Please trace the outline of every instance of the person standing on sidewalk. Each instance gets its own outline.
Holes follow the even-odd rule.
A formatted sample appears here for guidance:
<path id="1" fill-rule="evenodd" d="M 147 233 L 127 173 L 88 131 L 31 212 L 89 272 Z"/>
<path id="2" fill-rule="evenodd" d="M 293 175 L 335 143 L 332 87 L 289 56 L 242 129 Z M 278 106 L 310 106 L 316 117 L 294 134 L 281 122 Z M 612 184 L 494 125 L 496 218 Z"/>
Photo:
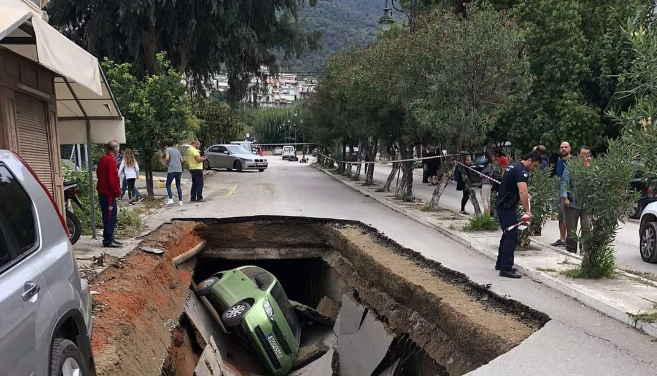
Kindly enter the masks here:
<path id="1" fill-rule="evenodd" d="M 557 247 L 564 247 L 566 243 L 567 229 L 566 230 L 564 204 L 560 196 L 558 199 L 557 206 L 558 210 L 557 215 L 559 230 L 560 234 L 560 238 L 550 245 Z M 560 145 L 560 157 L 556 163 L 555 173 L 563 182 L 563 175 L 566 168 L 566 163 L 571 157 L 571 145 L 567 142 L 562 142 Z"/>
<path id="2" fill-rule="evenodd" d="M 457 165 L 456 171 L 458 172 L 456 191 L 462 191 L 461 209 L 459 213 L 466 215 L 470 214 L 465 210 L 468 201 L 470 197 L 470 190 L 466 185 L 464 176 L 462 176 L 461 170 L 470 178 L 470 172 L 469 168 L 465 167 L 461 168 Z M 470 166 L 472 162 L 472 159 L 470 155 L 466 155 L 461 162 L 466 166 Z"/>
<path id="3" fill-rule="evenodd" d="M 200 141 L 194 141 L 188 149 L 186 155 L 192 180 L 191 193 L 191 197 L 190 201 L 195 202 L 204 202 L 203 193 L 203 163 L 206 159 L 206 156 L 201 156 L 199 151 L 200 147 Z"/>
<path id="4" fill-rule="evenodd" d="M 171 187 L 172 182 L 175 180 L 179 202 L 179 206 L 183 206 L 181 180 L 183 159 L 179 150 L 173 146 L 173 143 L 170 139 L 165 142 L 165 162 L 168 170 L 166 182 L 166 188 L 168 196 L 168 200 L 167 205 L 172 205 L 174 202 Z"/>
<path id="5" fill-rule="evenodd" d="M 513 269 L 514 261 L 514 254 L 519 235 L 519 231 L 517 226 L 518 221 L 517 208 L 519 203 L 523 205 L 524 213 L 522 217 L 522 221 L 527 223 L 531 222 L 532 216 L 530 211 L 528 187 L 527 185 L 529 173 L 537 168 L 541 162 L 541 157 L 537 152 L 532 152 L 522 157 L 521 161 L 510 165 L 506 170 L 502 179 L 496 202 L 496 209 L 503 233 L 500 243 L 495 269 L 500 271 L 499 276 L 518 279 L 522 277 Z"/>
<path id="6" fill-rule="evenodd" d="M 572 182 L 567 165 L 563 173 L 561 188 L 561 197 L 563 202 L 566 227 L 566 250 L 571 253 L 577 253 L 578 247 L 577 237 L 576 236 L 579 222 L 581 222 L 581 232 L 583 237 L 590 232 L 591 227 L 590 218 L 580 213 L 581 205 L 569 190 L 572 185 Z M 584 145 L 580 147 L 578 157 L 587 168 L 590 164 L 591 152 L 589 147 Z"/>
<path id="7" fill-rule="evenodd" d="M 125 180 L 127 184 L 128 195 L 130 200 L 130 204 L 134 204 L 142 201 L 141 195 L 139 198 L 135 195 L 133 201 L 133 196 L 134 192 L 138 192 L 135 186 L 135 183 L 139 176 L 139 166 L 133 152 L 130 148 L 125 149 L 123 158 L 120 164 L 119 171 L 119 176 L 123 175 Z"/>
<path id="8" fill-rule="evenodd" d="M 122 180 L 121 187 L 121 192 L 120 196 L 118 200 L 120 201 L 124 199 L 123 198 L 127 189 L 127 180 L 124 175 Z M 133 191 L 134 197 L 136 198 L 136 202 L 140 202 L 144 200 L 143 199 L 140 193 L 135 184 L 135 187 Z M 120 152 L 119 153 L 116 159 L 117 166 L 120 166 L 123 160 L 123 158 L 124 154 Z"/>
<path id="9" fill-rule="evenodd" d="M 118 213 L 116 200 L 120 195 L 119 176 L 116 162 L 116 158 L 119 151 L 119 143 L 116 141 L 110 141 L 106 146 L 106 154 L 99 159 L 96 172 L 97 178 L 97 189 L 101 209 L 103 224 L 103 246 L 110 248 L 121 248 L 123 244 L 114 239 L 114 230 Z"/>
<path id="10" fill-rule="evenodd" d="M 490 204 L 491 194 L 493 186 L 491 180 L 485 177 L 482 177 L 482 185 L 481 189 L 482 201 L 484 209 L 484 214 L 490 215 Z M 491 152 L 486 152 L 485 156 L 486 160 L 485 162 L 485 166 L 482 171 L 482 174 L 488 176 L 492 177 L 494 173 L 494 166 L 493 164 L 495 160 Z"/>

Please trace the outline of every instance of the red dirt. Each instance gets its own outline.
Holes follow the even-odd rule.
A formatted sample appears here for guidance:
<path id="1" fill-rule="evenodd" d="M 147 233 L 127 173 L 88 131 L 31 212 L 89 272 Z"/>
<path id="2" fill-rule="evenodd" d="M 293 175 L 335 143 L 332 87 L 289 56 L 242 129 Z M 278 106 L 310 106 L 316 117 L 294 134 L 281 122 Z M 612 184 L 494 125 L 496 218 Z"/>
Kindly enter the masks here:
<path id="1" fill-rule="evenodd" d="M 123 259 L 120 267 L 110 267 L 101 273 L 90 288 L 101 293 L 94 296 L 94 331 L 92 341 L 92 348 L 95 357 L 99 375 L 141 375 L 158 373 L 164 359 L 171 341 L 171 331 L 178 323 L 184 300 L 189 295 L 189 287 L 192 275 L 190 265 L 181 265 L 180 269 L 176 269 L 171 262 L 173 258 L 191 249 L 202 241 L 194 230 L 198 223 L 182 221 L 164 225 L 146 238 L 140 246 L 154 247 L 165 250 L 165 255 L 159 256 L 135 250 Z"/>

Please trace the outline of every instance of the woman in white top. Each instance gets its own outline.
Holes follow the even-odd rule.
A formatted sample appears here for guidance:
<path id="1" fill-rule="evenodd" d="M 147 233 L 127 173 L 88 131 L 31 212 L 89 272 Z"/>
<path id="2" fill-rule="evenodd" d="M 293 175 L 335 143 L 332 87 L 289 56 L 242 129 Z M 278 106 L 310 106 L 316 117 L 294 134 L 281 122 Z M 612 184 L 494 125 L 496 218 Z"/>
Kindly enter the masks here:
<path id="1" fill-rule="evenodd" d="M 129 147 L 124 151 L 124 155 L 121 164 L 119 168 L 119 175 L 124 174 L 127 182 L 128 188 L 128 193 L 131 205 L 134 203 L 133 198 L 133 193 L 135 185 L 136 180 L 139 175 L 139 167 L 136 159 L 133 152 Z"/>

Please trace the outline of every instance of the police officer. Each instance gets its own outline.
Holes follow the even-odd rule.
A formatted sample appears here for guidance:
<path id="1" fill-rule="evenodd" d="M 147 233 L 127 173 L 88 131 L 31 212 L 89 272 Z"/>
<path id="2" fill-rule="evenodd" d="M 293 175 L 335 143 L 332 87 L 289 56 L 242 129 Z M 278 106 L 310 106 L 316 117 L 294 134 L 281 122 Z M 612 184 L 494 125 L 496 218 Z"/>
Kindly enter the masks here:
<path id="1" fill-rule="evenodd" d="M 503 233 L 500 243 L 497 260 L 495 268 L 500 271 L 499 275 L 504 277 L 513 278 L 522 278 L 513 267 L 514 261 L 514 254 L 518 238 L 518 226 L 508 229 L 512 226 L 518 223 L 517 207 L 520 202 L 524 209 L 524 214 L 522 218 L 524 222 L 530 222 L 532 217 L 529 208 L 529 197 L 527 183 L 529 173 L 540 166 L 541 160 L 541 155 L 536 152 L 532 152 L 522 157 L 521 161 L 515 163 L 506 168 L 497 196 L 496 208 L 501 225 Z"/>

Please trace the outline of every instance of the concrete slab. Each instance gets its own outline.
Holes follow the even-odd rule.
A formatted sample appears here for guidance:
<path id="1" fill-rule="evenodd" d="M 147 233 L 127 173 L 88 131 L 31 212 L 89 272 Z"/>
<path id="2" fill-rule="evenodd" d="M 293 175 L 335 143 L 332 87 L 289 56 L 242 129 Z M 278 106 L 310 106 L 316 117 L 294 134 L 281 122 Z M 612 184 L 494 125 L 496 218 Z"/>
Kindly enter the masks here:
<path id="1" fill-rule="evenodd" d="M 194 293 L 190 292 L 189 296 L 184 303 L 184 311 L 185 313 L 200 336 L 200 338 L 197 338 L 200 346 L 204 347 L 209 344 L 210 338 L 214 338 L 221 344 L 224 335 L 216 322 L 199 299 Z"/>
<path id="2" fill-rule="evenodd" d="M 335 331 L 338 336 L 345 334 L 352 334 L 357 332 L 361 325 L 366 309 L 364 306 L 358 304 L 346 295 L 342 295 L 342 308 L 339 315 L 339 321 L 336 319 L 336 329 Z"/>
<path id="3" fill-rule="evenodd" d="M 387 368 L 378 375 L 381 376 L 394 376 L 397 369 L 399 365 L 400 361 L 398 358 L 391 366 Z"/>
<path id="4" fill-rule="evenodd" d="M 335 349 L 330 349 L 328 352 L 318 359 L 305 367 L 290 373 L 289 376 L 333 376 L 332 362 L 335 351 Z"/>
<path id="5" fill-rule="evenodd" d="M 209 342 L 202 353 L 200 359 L 194 372 L 194 376 L 241 376 L 241 374 L 237 373 L 226 366 L 216 345 L 213 337 L 210 337 Z"/>
<path id="6" fill-rule="evenodd" d="M 273 259 L 294 259 L 321 258 L 323 254 L 327 251 L 325 248 L 243 248 L 228 248 L 211 246 L 205 248 L 200 255 L 205 258 L 219 258 L 229 260 L 239 260 L 258 259 L 262 260 Z"/>
<path id="7" fill-rule="evenodd" d="M 367 313 L 355 332 L 347 331 L 343 329 L 353 329 L 354 324 L 363 316 L 358 313 L 366 311 L 360 307 L 353 309 L 351 308 L 358 303 L 345 303 L 351 299 L 347 299 L 343 295 L 343 302 L 342 321 L 343 331 L 338 336 L 338 352 L 341 376 L 356 376 L 371 375 L 385 357 L 395 336 L 388 334 L 383 324 L 379 321 L 371 313 Z M 348 307 L 346 311 L 344 307 Z"/>

